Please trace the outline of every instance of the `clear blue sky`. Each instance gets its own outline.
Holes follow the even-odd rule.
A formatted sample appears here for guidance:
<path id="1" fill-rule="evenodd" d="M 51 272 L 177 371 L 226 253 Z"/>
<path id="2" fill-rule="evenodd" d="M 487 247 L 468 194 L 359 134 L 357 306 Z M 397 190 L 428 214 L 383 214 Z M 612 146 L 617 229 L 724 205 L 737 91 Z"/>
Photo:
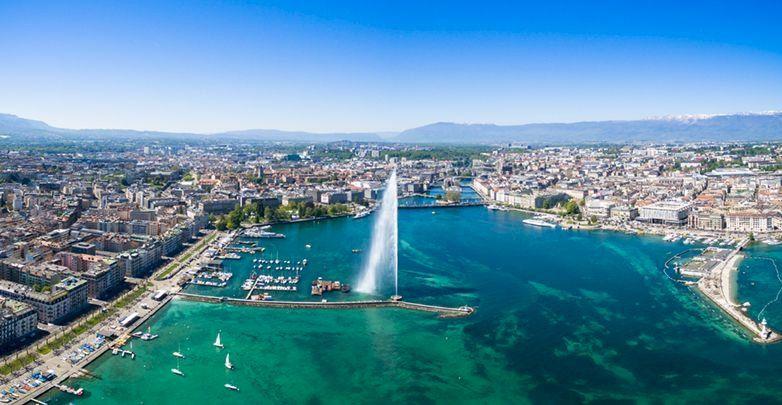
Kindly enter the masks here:
<path id="1" fill-rule="evenodd" d="M 644 118 L 661 115 L 782 110 L 782 2 L 609 1 L 521 2 L 354 1 L 329 4 L 321 2 L 67 1 L 0 1 L 0 111 L 43 120 L 54 125 L 75 128 L 124 128 L 207 132 L 252 128 L 322 131 L 400 130 L 437 121 L 515 123 Z"/>

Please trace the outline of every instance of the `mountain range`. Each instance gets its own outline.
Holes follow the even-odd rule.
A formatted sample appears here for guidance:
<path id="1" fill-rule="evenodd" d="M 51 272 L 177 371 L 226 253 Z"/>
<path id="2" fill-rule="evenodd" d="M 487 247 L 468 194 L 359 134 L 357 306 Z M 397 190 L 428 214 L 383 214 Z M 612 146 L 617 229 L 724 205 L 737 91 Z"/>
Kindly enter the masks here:
<path id="1" fill-rule="evenodd" d="M 149 140 L 158 139 L 216 141 L 268 141 L 329 142 L 342 140 L 368 142 L 490 144 L 503 143 L 552 144 L 609 143 L 729 141 L 782 141 L 782 111 L 775 112 L 663 117 L 636 120 L 563 123 L 539 123 L 516 125 L 472 124 L 441 122 L 410 129 L 396 133 L 382 132 L 351 132 L 317 133 L 268 129 L 253 129 L 206 134 L 114 129 L 69 129 L 53 127 L 44 122 L 22 118 L 8 114 L 0 114 L 0 141 L 95 140 L 119 138 Z"/>

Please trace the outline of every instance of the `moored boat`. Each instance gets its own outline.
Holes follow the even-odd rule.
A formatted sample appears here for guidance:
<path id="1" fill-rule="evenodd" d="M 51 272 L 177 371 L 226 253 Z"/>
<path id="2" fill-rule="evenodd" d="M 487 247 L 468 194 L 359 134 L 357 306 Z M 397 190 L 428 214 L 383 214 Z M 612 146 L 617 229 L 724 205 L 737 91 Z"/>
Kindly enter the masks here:
<path id="1" fill-rule="evenodd" d="M 556 228 L 556 225 L 539 219 L 526 219 L 522 221 L 522 222 L 526 224 L 531 225 L 542 227 Z"/>

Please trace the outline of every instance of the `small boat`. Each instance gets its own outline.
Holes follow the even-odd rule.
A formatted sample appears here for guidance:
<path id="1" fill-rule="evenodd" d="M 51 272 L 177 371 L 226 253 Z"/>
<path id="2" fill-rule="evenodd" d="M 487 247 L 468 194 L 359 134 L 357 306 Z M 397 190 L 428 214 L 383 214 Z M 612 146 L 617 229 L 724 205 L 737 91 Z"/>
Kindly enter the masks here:
<path id="1" fill-rule="evenodd" d="M 230 361 L 229 354 L 227 354 L 225 360 L 225 367 L 228 369 L 233 369 L 234 367 L 232 363 Z"/>
<path id="2" fill-rule="evenodd" d="M 305 248 L 308 249 L 312 248 L 311 247 L 311 245 L 309 244 L 305 244 Z"/>
<path id="3" fill-rule="evenodd" d="M 224 346 L 221 342 L 221 336 L 219 331 L 218 333 L 215 342 L 214 341 L 213 346 L 220 348 L 224 348 Z"/>
<path id="4" fill-rule="evenodd" d="M 177 359 L 177 366 L 176 368 L 172 368 L 171 371 L 173 374 L 184 377 L 186 375 L 178 368 L 180 367 L 179 363 L 179 359 Z"/>
<path id="5" fill-rule="evenodd" d="M 151 326 L 148 326 L 147 332 L 142 334 L 140 338 L 145 341 L 157 339 L 156 338 L 159 336 L 151 333 Z"/>
<path id="6" fill-rule="evenodd" d="M 229 384 L 224 384 L 224 387 L 230 390 L 237 391 L 239 391 L 239 388 L 233 385 Z"/>
<path id="7" fill-rule="evenodd" d="M 181 353 L 181 345 L 178 350 L 172 353 L 174 357 L 180 358 L 184 359 L 185 357 L 186 356 Z"/>
<path id="8" fill-rule="evenodd" d="M 526 219 L 522 221 L 525 224 L 532 225 L 542 227 L 546 227 L 555 228 L 556 226 L 557 225 L 538 219 Z"/>
<path id="9" fill-rule="evenodd" d="M 361 251 L 361 249 L 352 249 L 352 253 L 360 253 Z"/>

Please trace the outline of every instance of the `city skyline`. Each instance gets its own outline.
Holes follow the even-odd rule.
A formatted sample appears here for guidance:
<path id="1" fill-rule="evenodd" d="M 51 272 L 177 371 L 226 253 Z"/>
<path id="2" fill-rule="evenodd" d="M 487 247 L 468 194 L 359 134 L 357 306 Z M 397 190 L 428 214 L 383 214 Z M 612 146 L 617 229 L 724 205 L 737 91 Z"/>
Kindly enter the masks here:
<path id="1" fill-rule="evenodd" d="M 0 5 L 0 22 L 5 33 L 0 39 L 7 62 L 0 67 L 0 111 L 66 128 L 117 128 L 206 133 L 253 128 L 317 132 L 397 131 L 437 122 L 512 124 L 642 119 L 656 116 L 753 112 L 782 109 L 782 33 L 773 20 L 780 7 L 766 2 L 701 4 L 653 3 L 629 6 L 614 2 L 588 6 L 575 3 L 471 6 L 467 3 L 411 4 L 316 3 L 291 5 L 282 2 L 206 4 L 106 3 L 68 3 L 26 2 Z"/>

